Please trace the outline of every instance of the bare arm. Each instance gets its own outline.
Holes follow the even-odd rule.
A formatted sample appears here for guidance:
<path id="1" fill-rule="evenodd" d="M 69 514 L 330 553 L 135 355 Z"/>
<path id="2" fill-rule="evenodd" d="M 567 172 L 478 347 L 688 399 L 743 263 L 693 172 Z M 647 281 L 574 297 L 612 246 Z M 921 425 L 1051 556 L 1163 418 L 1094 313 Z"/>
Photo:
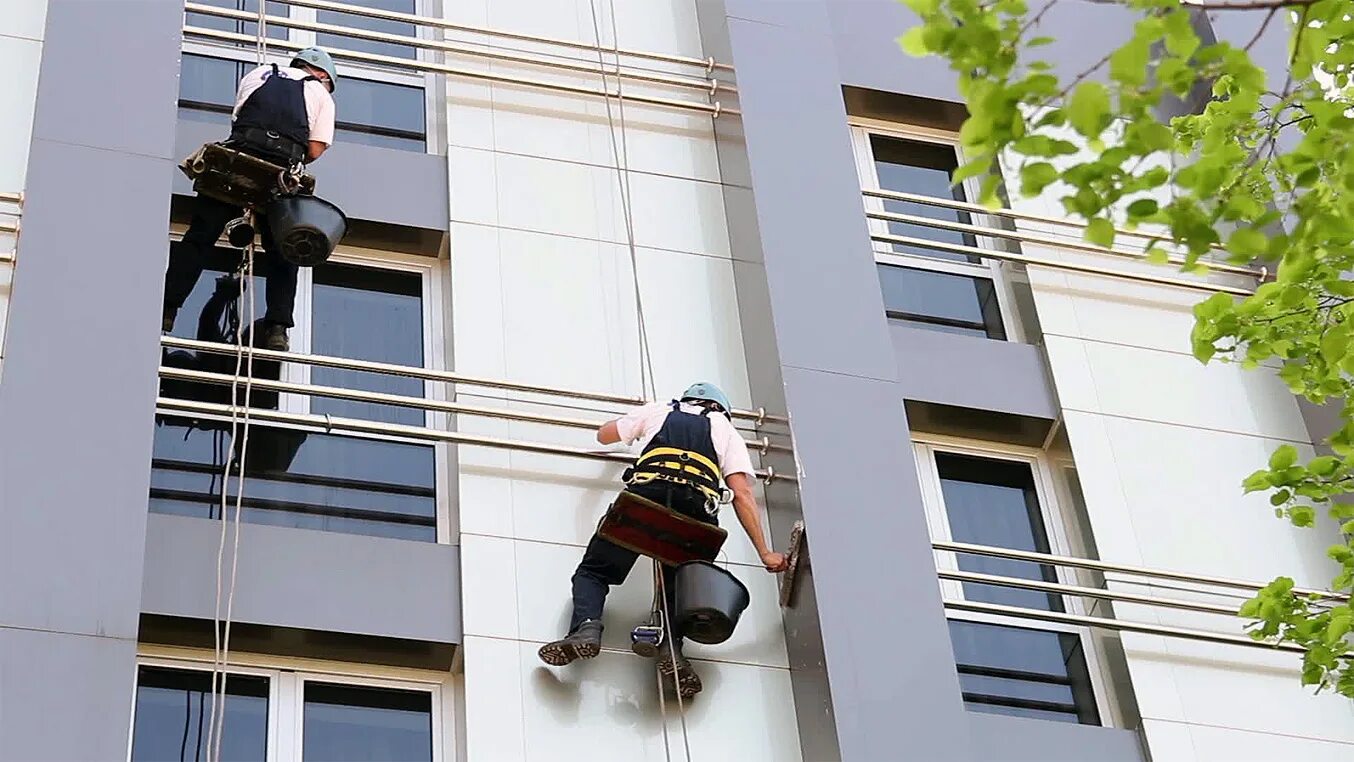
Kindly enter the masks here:
<path id="1" fill-rule="evenodd" d="M 609 445 L 617 443 L 621 441 L 621 437 L 619 433 L 617 419 L 604 423 L 598 430 L 596 437 L 599 443 L 605 445 Z"/>
<path id="2" fill-rule="evenodd" d="M 760 514 L 749 477 L 742 472 L 728 475 L 726 482 L 733 492 L 733 505 L 737 516 L 768 572 L 782 572 L 788 565 L 787 560 L 783 554 L 771 550 L 767 543 L 760 519 Z"/>
<path id="3" fill-rule="evenodd" d="M 307 155 L 307 163 L 315 162 L 328 148 L 328 144 L 318 141 L 312 140 L 308 142 Z"/>

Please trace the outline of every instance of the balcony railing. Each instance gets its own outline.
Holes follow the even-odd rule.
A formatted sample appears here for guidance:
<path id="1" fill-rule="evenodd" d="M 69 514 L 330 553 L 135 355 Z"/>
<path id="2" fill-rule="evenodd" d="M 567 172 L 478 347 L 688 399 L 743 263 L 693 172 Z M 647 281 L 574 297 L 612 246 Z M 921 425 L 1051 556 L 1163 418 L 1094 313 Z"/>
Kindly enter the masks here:
<path id="1" fill-rule="evenodd" d="M 633 462 L 633 456 L 618 452 L 477 435 L 440 428 L 334 416 L 326 414 L 307 414 L 252 407 L 247 411 L 252 422 L 282 425 L 335 434 L 370 435 L 425 442 L 438 442 L 623 463 Z M 644 398 L 575 390 L 472 376 L 453 372 L 327 356 L 253 349 L 254 360 L 284 362 L 418 379 L 434 382 L 526 393 L 556 399 L 611 405 L 641 405 Z M 577 429 L 597 429 L 606 419 L 588 419 L 361 390 L 256 378 L 249 382 L 255 392 L 289 393 L 421 410 L 429 412 L 518 421 Z M 157 413 L 164 415 L 229 419 L 232 415 L 244 413 L 245 408 L 221 403 L 163 397 L 157 399 Z M 159 370 L 161 378 L 181 382 L 229 386 L 237 382 L 233 375 L 163 366 Z M 232 355 L 239 351 L 233 345 L 164 336 L 161 340 L 165 348 Z M 785 424 L 788 419 L 758 410 L 732 410 L 732 416 L 743 428 L 755 431 L 764 424 Z M 746 441 L 749 448 L 762 453 L 792 451 L 788 445 L 772 443 L 768 435 Z M 777 473 L 769 466 L 756 474 L 764 480 L 793 480 L 794 476 Z"/>
<path id="2" fill-rule="evenodd" d="M 1205 271 L 1198 275 L 1183 273 L 1172 275 L 1102 265 L 1097 263 L 1065 261 L 1004 248 L 976 246 L 913 236 L 873 233 L 871 239 L 878 243 L 918 247 L 946 253 L 1043 267 L 1066 272 L 1103 276 L 1139 282 L 1210 292 L 1222 292 L 1243 296 L 1254 293 L 1254 286 L 1208 280 L 1209 273 L 1258 279 L 1266 277 L 1264 270 L 1218 262 L 1202 261 L 1197 265 Z M 1115 248 L 1106 248 L 1071 240 L 1009 229 L 916 215 L 867 209 L 865 213 L 868 219 L 926 227 L 940 231 L 964 233 L 990 240 L 1027 244 L 1073 253 L 1100 255 L 1138 264 L 1148 264 L 1148 258 L 1142 253 Z M 1082 225 L 1074 221 L 1025 213 L 1003 208 L 993 209 L 966 202 L 911 193 L 870 189 L 862 189 L 863 197 L 892 201 L 907 202 L 976 215 L 994 216 L 1017 221 L 1064 227 L 1080 232 Z M 1146 242 L 1152 236 L 1136 231 L 1119 230 L 1120 234 Z M 1169 257 L 1168 263 L 1178 268 L 1186 264 L 1179 257 Z"/>
<path id="3" fill-rule="evenodd" d="M 405 72 L 438 74 L 472 80 L 560 92 L 589 97 L 619 98 L 648 105 L 708 113 L 715 117 L 739 112 L 720 103 L 718 93 L 736 91 L 734 87 L 716 73 L 726 73 L 732 68 L 715 60 L 605 46 L 454 23 L 434 17 L 383 10 L 325 0 L 288 0 L 285 5 L 413 25 L 425 35 L 403 35 L 282 16 L 264 15 L 265 27 L 276 27 L 410 47 L 428 53 L 420 60 L 326 46 L 338 61 Z M 502 63 L 594 76 L 606 85 L 598 88 L 540 80 L 527 76 L 515 76 L 434 61 L 431 54 Z M 261 37 L 185 24 L 183 31 L 186 41 L 254 45 L 265 40 Z M 187 2 L 185 12 L 243 22 L 258 22 L 258 13 Z M 623 81 L 704 94 L 705 100 L 685 100 L 631 92 L 624 88 Z M 289 40 L 267 38 L 266 46 L 280 50 L 297 50 L 305 46 Z M 677 75 L 651 68 L 656 63 L 700 71 Z M 493 40 L 453 41 L 441 39 L 451 32 Z M 525 43 L 534 48 L 530 51 L 509 49 L 508 43 Z"/>
<path id="4" fill-rule="evenodd" d="M 1212 630 L 1084 614 L 949 598 L 943 600 L 946 610 L 967 612 L 1121 632 L 1138 633 L 1194 641 L 1300 653 L 1302 648 L 1288 643 L 1273 644 L 1253 639 L 1242 632 L 1244 621 L 1237 616 L 1241 601 L 1263 588 L 1260 582 L 1110 563 L 1102 561 L 973 544 L 937 541 L 931 544 L 936 553 L 974 555 L 1094 572 L 1105 576 L 1104 585 L 1093 587 L 943 568 L 938 569 L 938 578 L 963 583 L 999 586 L 1092 600 L 1223 617 Z M 1338 605 L 1347 603 L 1349 597 L 1321 590 L 1295 587 L 1294 593 Z M 1170 587 L 1193 596 L 1195 600 L 1125 591 L 1124 587 L 1158 588 Z"/>

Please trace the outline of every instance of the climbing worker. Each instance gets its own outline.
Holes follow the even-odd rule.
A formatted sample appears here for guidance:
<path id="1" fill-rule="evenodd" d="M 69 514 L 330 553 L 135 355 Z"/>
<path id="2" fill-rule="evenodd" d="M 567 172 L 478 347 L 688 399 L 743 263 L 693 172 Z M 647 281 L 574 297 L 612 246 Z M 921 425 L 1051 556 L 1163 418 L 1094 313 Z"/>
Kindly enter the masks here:
<path id="1" fill-rule="evenodd" d="M 597 441 L 604 444 L 641 442 L 641 453 L 634 468 L 627 472 L 627 490 L 701 522 L 717 525 L 717 497 L 725 483 L 732 492 L 735 512 L 768 573 L 784 571 L 788 564 L 784 554 L 770 550 L 764 535 L 752 484 L 755 474 L 747 446 L 729 418 L 731 406 L 725 393 L 711 383 L 696 383 L 672 403 L 652 403 L 602 425 L 597 432 Z M 594 534 L 572 579 L 572 613 L 568 635 L 541 647 L 538 655 L 545 663 L 559 667 L 600 653 L 603 606 L 610 587 L 624 582 L 639 554 Z M 701 691 L 701 681 L 682 652 L 682 633 L 667 632 L 671 645 L 660 648 L 659 670 L 684 699 Z M 646 461 L 646 455 L 660 449 L 686 451 L 689 460 L 718 466 L 697 477 L 675 477 Z M 674 611 L 674 568 L 663 567 L 667 612 Z"/>
<path id="2" fill-rule="evenodd" d="M 230 136 L 224 145 L 285 167 L 311 163 L 322 155 L 334 140 L 336 108 L 332 97 L 338 74 L 330 54 L 315 46 L 298 52 L 286 68 L 273 64 L 255 67 L 239 82 Z M 242 215 L 241 208 L 198 194 L 192 219 L 182 241 L 172 246 L 165 284 L 163 330 L 168 334 L 173 328 L 177 313 L 199 279 L 207 259 L 228 223 Z M 298 268 L 277 254 L 266 220 L 257 214 L 255 228 L 261 231 L 264 254 L 261 270 L 266 279 L 266 306 L 260 347 L 284 352 L 289 348 L 287 331 L 293 324 Z"/>

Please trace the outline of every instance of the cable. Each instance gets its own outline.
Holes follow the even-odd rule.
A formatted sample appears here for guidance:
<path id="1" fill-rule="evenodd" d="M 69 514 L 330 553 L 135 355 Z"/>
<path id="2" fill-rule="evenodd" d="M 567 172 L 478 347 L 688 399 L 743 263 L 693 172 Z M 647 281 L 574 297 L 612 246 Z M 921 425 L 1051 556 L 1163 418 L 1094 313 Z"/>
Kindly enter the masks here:
<path id="1" fill-rule="evenodd" d="M 624 100 L 620 75 L 620 57 L 614 3 L 608 0 L 612 38 L 612 53 L 615 65 L 617 111 L 619 115 L 620 139 L 616 138 L 617 120 L 613 115 L 610 97 L 603 98 L 606 110 L 611 144 L 626 229 L 627 244 L 632 270 L 638 322 L 638 335 L 641 358 L 641 389 L 647 398 L 657 399 L 656 387 L 648 338 L 638 271 L 638 259 L 634 232 L 630 190 Z M 603 92 L 608 91 L 607 69 L 602 52 L 601 35 L 596 0 L 589 0 Z"/>
<path id="2" fill-rule="evenodd" d="M 680 674 L 676 643 L 679 636 L 675 631 L 673 626 L 666 588 L 666 580 L 659 563 L 655 560 L 660 593 L 663 602 L 662 607 L 664 634 L 669 646 L 669 653 L 673 666 L 673 673 L 672 678 L 678 702 L 680 719 L 685 753 L 687 762 L 692 762 L 688 730 L 685 717 L 685 708 L 681 688 Z M 659 691 L 664 690 L 660 682 Z"/>

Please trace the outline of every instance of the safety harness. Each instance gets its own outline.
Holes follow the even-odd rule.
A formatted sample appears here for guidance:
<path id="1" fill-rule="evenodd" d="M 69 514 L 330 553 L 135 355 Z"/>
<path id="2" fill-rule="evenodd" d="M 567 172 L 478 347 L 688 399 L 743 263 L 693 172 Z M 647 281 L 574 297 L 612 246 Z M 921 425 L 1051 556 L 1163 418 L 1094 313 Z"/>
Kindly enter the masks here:
<path id="1" fill-rule="evenodd" d="M 277 64 L 273 62 L 271 73 L 266 74 L 263 82 L 242 104 L 232 126 L 230 142 L 253 154 L 275 159 L 289 165 L 303 161 L 306 155 L 310 131 L 304 91 L 307 82 L 318 78 L 310 76 L 297 80 L 281 72 Z"/>
<path id="2" fill-rule="evenodd" d="M 706 509 L 713 513 L 720 502 L 727 502 L 727 491 L 712 440 L 708 409 L 696 414 L 681 411 L 679 401 L 674 401 L 663 425 L 646 446 L 634 465 L 624 473 L 623 478 L 628 486 L 660 481 L 679 484 L 698 491 L 706 497 Z"/>

